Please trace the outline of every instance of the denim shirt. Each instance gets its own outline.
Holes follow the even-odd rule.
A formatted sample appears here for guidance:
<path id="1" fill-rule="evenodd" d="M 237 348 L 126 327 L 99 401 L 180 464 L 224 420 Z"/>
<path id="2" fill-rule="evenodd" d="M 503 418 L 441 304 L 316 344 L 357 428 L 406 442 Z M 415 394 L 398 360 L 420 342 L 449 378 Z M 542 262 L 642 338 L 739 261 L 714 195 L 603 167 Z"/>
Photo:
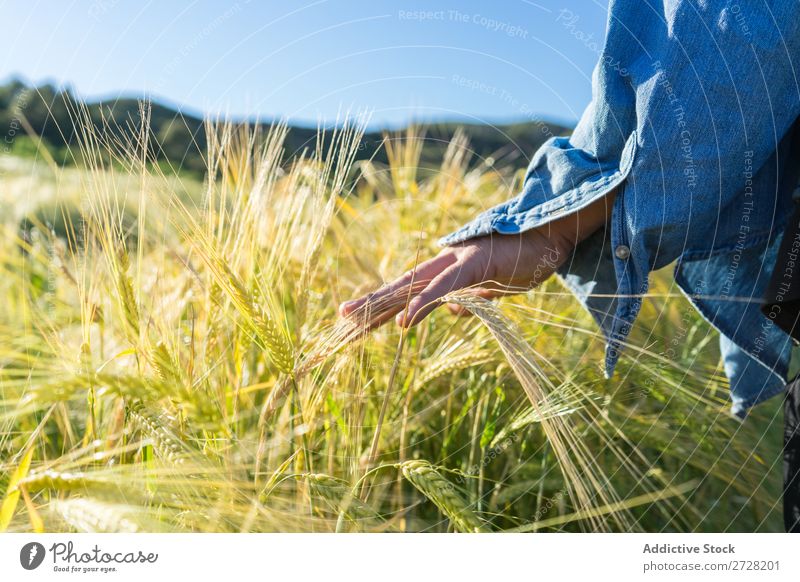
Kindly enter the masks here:
<path id="1" fill-rule="evenodd" d="M 611 375 L 648 287 L 648 273 L 675 262 L 675 282 L 705 318 L 720 332 L 720 345 L 735 415 L 744 416 L 749 407 L 783 391 L 791 348 L 791 340 L 760 312 L 759 304 L 774 264 L 782 230 L 791 209 L 791 189 L 780 186 L 781 168 L 787 162 L 783 138 L 800 112 L 800 81 L 792 63 L 800 63 L 800 1 L 761 2 L 666 0 L 611 0 L 604 48 L 593 74 L 593 97 L 571 136 L 550 138 L 536 153 L 528 167 L 521 194 L 485 212 L 439 242 L 448 246 L 479 235 L 520 233 L 573 213 L 618 187 L 608 227 L 580 243 L 569 260 L 559 270 L 559 275 L 598 322 L 606 337 L 605 374 Z"/>

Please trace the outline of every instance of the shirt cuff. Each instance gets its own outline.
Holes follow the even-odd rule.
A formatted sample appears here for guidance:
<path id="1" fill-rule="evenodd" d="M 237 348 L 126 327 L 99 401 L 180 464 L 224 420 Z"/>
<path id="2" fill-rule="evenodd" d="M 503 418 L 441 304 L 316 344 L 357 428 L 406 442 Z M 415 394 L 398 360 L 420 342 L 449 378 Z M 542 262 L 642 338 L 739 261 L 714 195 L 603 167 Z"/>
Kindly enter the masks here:
<path id="1" fill-rule="evenodd" d="M 553 138 L 542 147 L 532 162 L 526 176 L 523 191 L 516 197 L 490 209 L 455 231 L 440 239 L 438 243 L 442 246 L 454 245 L 476 237 L 494 234 L 518 234 L 543 225 L 578 211 L 614 189 L 626 179 L 631 169 L 635 156 L 637 136 L 634 131 L 629 137 L 617 163 L 609 164 L 594 160 L 584 151 L 573 147 L 568 138 Z M 560 188 L 554 189 L 552 184 L 561 184 Z"/>

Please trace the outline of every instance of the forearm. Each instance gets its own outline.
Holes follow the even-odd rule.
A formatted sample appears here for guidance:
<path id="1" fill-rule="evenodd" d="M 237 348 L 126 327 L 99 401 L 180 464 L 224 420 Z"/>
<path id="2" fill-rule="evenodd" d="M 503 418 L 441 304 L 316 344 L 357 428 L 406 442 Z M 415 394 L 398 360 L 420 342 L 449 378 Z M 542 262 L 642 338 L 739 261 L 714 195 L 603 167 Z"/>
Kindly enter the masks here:
<path id="1" fill-rule="evenodd" d="M 560 219 L 548 223 L 536 229 L 552 242 L 553 246 L 565 256 L 569 253 L 582 241 L 604 226 L 610 219 L 613 206 L 616 196 L 616 188 L 585 207 Z"/>

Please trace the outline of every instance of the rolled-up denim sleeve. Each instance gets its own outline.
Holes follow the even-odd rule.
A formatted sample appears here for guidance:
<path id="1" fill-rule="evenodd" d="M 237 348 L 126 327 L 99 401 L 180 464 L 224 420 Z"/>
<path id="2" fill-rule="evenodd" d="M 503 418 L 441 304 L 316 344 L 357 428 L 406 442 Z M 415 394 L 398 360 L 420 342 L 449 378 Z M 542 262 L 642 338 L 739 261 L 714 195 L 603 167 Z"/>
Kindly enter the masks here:
<path id="1" fill-rule="evenodd" d="M 653 6 L 647 3 L 620 0 L 611 3 L 606 42 L 592 77 L 592 99 L 570 137 L 551 137 L 535 154 L 527 170 L 520 194 L 490 209 L 439 241 L 445 246 L 483 235 L 521 233 L 578 210 L 627 181 L 621 211 L 639 259 L 652 269 L 670 263 L 687 250 L 711 252 L 731 243 L 729 235 L 737 230 L 745 209 L 731 207 L 743 196 L 746 172 L 755 173 L 768 161 L 798 114 L 800 86 L 793 62 L 800 62 L 800 3 L 783 1 L 769 7 L 751 8 L 718 1 L 699 6 L 692 2 L 673 1 Z M 761 236 L 773 227 L 782 208 L 772 203 L 749 208 L 749 237 Z"/>
<path id="2" fill-rule="evenodd" d="M 600 61 L 593 74 L 593 99 L 586 109 L 571 136 L 550 137 L 535 154 L 527 168 L 521 192 L 515 197 L 484 212 L 468 223 L 439 241 L 441 245 L 451 245 L 479 236 L 493 234 L 517 234 L 575 212 L 607 193 L 624 181 L 631 169 L 636 149 L 635 110 L 627 106 L 622 113 L 611 110 L 625 94 L 629 100 L 634 96 L 629 80 L 617 71 L 609 71 Z"/>
<path id="3" fill-rule="evenodd" d="M 611 374 L 647 291 L 649 273 L 676 261 L 685 275 L 678 280 L 710 322 L 730 340 L 730 354 L 739 350 L 779 381 L 785 370 L 785 338 L 757 332 L 765 323 L 756 301 L 737 301 L 760 292 L 753 283 L 763 281 L 762 271 L 771 269 L 769 249 L 789 213 L 792 198 L 779 187 L 782 170 L 779 144 L 800 113 L 800 82 L 795 63 L 800 63 L 800 3 L 794 0 L 747 4 L 716 0 L 701 3 L 678 0 L 657 3 L 628 0 L 611 1 L 606 41 L 593 75 L 592 100 L 570 137 L 553 137 L 538 150 L 527 170 L 520 194 L 487 211 L 439 242 L 451 245 L 479 235 L 520 233 L 577 211 L 614 189 L 618 192 L 606 230 L 581 243 L 558 274 L 594 315 L 607 337 L 606 373 Z M 725 358 L 732 385 L 741 391 L 735 397 L 743 409 L 758 400 L 742 387 L 740 367 Z M 694 296 L 693 286 L 702 278 L 713 280 L 714 298 Z"/>

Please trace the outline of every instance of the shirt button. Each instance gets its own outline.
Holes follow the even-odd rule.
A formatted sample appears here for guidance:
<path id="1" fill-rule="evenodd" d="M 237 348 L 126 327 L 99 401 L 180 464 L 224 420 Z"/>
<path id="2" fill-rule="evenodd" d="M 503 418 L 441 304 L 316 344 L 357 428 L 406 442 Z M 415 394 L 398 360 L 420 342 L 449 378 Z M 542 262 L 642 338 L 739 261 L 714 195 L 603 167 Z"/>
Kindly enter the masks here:
<path id="1" fill-rule="evenodd" d="M 615 250 L 615 256 L 621 260 L 625 260 L 629 258 L 630 254 L 630 248 L 625 245 L 618 245 Z"/>

